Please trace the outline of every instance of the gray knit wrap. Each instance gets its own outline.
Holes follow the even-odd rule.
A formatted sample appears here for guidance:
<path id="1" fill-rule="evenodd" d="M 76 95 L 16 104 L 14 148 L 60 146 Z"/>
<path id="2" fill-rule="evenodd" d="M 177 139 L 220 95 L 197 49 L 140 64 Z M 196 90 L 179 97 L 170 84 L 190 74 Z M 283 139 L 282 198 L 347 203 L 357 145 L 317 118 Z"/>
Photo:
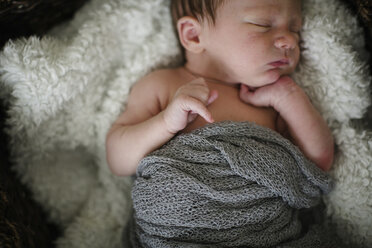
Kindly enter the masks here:
<path id="1" fill-rule="evenodd" d="M 138 168 L 132 194 L 135 213 L 133 218 L 132 239 L 133 247 L 271 247 L 298 238 L 301 232 L 301 224 L 298 217 L 298 209 L 314 207 L 320 202 L 322 194 L 330 191 L 330 180 L 326 174 L 304 157 L 297 147 L 274 131 L 248 122 L 222 122 L 203 127 L 188 134 L 179 135 L 166 144 L 143 159 Z M 317 240 L 308 247 L 316 247 Z M 300 244 L 303 248 L 310 244 Z"/>

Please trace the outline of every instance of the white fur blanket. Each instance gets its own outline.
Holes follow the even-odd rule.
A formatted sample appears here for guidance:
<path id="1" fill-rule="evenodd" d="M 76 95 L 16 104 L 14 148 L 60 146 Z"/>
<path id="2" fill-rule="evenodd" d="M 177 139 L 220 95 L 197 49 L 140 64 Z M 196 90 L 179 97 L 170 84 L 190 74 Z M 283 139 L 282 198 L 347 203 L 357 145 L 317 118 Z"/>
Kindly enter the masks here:
<path id="1" fill-rule="evenodd" d="M 130 178 L 117 178 L 109 172 L 105 157 L 105 135 L 111 124 L 123 109 L 131 85 L 148 72 L 156 68 L 173 65 L 179 62 L 180 52 L 175 35 L 172 29 L 169 11 L 169 0 L 92 0 L 78 12 L 73 20 L 56 28 L 44 39 L 33 38 L 16 40 L 8 43 L 0 54 L 0 97 L 8 103 L 10 116 L 7 121 L 14 167 L 21 179 L 32 191 L 37 201 L 45 207 L 51 220 L 63 227 L 64 232 L 57 242 L 57 247 L 121 247 L 121 234 L 131 213 L 130 189 L 132 184 Z M 356 20 L 338 0 L 304 0 L 303 57 L 294 78 L 306 91 L 328 122 L 334 134 L 337 146 L 336 160 L 331 174 L 336 183 L 335 190 L 325 198 L 329 219 L 337 226 L 337 231 L 345 241 L 360 247 L 372 247 L 372 142 L 370 133 L 352 127 L 348 121 L 361 118 L 371 103 L 369 86 L 370 78 L 362 30 Z"/>

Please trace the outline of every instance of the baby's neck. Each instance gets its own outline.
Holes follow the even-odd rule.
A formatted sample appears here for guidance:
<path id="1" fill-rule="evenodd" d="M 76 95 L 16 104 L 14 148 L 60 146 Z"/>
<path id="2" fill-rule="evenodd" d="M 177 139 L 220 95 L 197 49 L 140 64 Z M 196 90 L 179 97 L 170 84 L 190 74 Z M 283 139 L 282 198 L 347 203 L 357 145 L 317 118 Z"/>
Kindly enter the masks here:
<path id="1" fill-rule="evenodd" d="M 231 82 L 229 81 L 227 76 L 224 72 L 213 70 L 213 68 L 208 68 L 205 64 L 201 65 L 196 64 L 196 66 L 194 63 L 186 62 L 186 63 L 183 67 L 183 68 L 187 74 L 188 74 L 194 78 L 204 78 L 207 82 L 219 84 L 229 86 L 235 86 L 240 84 L 240 82 Z"/>
<path id="2" fill-rule="evenodd" d="M 197 78 L 202 78 L 206 80 L 207 82 L 219 84 L 231 86 L 232 85 L 238 84 L 236 83 L 231 83 L 214 78 L 213 77 L 205 76 L 205 74 L 200 74 L 197 72 L 191 71 L 193 70 L 186 67 L 188 66 L 183 66 L 185 67 L 181 67 L 185 70 L 185 72 L 196 79 Z"/>

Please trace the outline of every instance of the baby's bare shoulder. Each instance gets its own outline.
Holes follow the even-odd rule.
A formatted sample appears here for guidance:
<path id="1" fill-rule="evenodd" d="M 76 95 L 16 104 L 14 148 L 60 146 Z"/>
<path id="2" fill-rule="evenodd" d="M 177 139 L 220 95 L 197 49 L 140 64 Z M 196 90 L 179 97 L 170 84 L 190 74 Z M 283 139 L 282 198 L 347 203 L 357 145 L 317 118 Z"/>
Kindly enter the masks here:
<path id="1" fill-rule="evenodd" d="M 155 89 L 158 91 L 163 89 L 165 90 L 169 90 L 176 87 L 182 81 L 182 77 L 180 73 L 178 68 L 174 68 L 176 69 L 164 69 L 156 70 L 148 74 L 140 80 L 135 84 L 135 87 L 140 87 L 140 88 L 144 87 L 147 89 Z"/>
<path id="2" fill-rule="evenodd" d="M 147 102 L 156 102 L 160 107 L 160 109 L 164 109 L 167 105 L 174 94 L 174 93 L 180 86 L 184 80 L 182 78 L 182 74 L 180 74 L 179 69 L 163 69 L 154 71 L 148 74 L 135 83 L 132 88 L 128 102 L 138 104 L 139 99 L 142 99 Z"/>

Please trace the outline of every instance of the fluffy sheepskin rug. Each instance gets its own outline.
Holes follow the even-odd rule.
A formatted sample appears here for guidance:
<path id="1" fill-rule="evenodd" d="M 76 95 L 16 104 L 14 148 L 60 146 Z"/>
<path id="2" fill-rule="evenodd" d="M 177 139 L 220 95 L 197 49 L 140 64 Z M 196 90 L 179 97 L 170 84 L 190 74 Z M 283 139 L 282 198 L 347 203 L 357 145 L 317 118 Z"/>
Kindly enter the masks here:
<path id="1" fill-rule="evenodd" d="M 180 50 L 171 25 L 168 0 L 92 0 L 78 12 L 73 20 L 54 29 L 48 37 L 23 39 L 7 43 L 0 55 L 0 95 L 9 105 L 8 133 L 11 138 L 12 159 L 15 163 L 14 169 L 23 181 L 32 191 L 36 200 L 45 207 L 51 220 L 59 224 L 65 232 L 57 241 L 57 247 L 122 247 L 121 234 L 131 214 L 131 204 L 130 197 L 131 179 L 114 177 L 108 169 L 105 157 L 105 136 L 111 124 L 125 107 L 126 99 L 131 86 L 141 77 L 153 69 L 175 65 L 180 62 Z M 369 85 L 370 79 L 362 30 L 358 26 L 356 18 L 337 0 L 304 0 L 303 57 L 294 78 L 306 91 L 328 122 L 334 134 L 337 146 L 336 160 L 331 174 L 336 182 L 332 193 L 325 197 L 328 219 L 335 225 L 338 233 L 348 244 L 363 247 L 372 247 L 372 142 L 370 133 L 352 127 L 349 120 L 362 118 L 371 101 Z"/>

